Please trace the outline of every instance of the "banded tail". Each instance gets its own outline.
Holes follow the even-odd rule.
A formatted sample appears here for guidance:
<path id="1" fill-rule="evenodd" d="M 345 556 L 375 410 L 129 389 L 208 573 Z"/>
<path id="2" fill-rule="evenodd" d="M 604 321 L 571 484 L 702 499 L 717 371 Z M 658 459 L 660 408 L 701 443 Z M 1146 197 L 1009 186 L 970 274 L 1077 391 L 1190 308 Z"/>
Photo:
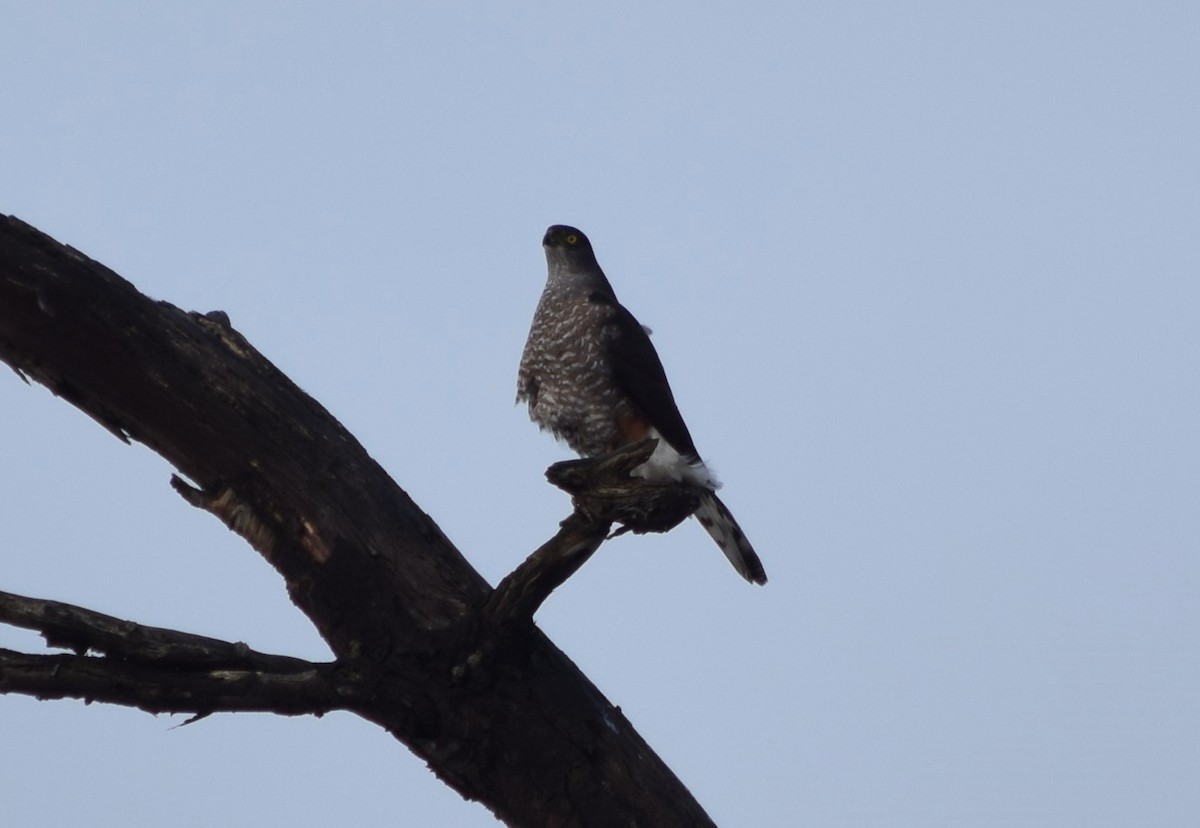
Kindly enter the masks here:
<path id="1" fill-rule="evenodd" d="M 708 491 L 703 495 L 700 505 L 693 514 L 711 536 L 740 575 L 750 582 L 761 585 L 767 583 L 767 576 L 759 558 L 731 513 L 715 493 Z"/>

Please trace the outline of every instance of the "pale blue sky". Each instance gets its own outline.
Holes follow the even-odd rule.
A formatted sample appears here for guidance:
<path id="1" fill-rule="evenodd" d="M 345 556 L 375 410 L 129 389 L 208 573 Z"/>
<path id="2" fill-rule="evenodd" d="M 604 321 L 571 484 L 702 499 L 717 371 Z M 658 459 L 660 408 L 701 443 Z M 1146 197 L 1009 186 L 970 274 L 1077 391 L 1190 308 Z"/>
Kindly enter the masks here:
<path id="1" fill-rule="evenodd" d="M 957 3 L 565 4 L 4 4 L 0 21 L 0 207 L 110 266 L 147 293 L 192 310 L 226 309 L 238 329 L 347 425 L 493 584 L 550 535 L 570 505 L 541 479 L 544 467 L 569 455 L 513 405 L 516 364 L 545 274 L 540 235 L 553 222 L 584 228 L 621 299 L 651 328 L 690 428 L 773 579 L 762 590 L 743 583 L 698 526 L 612 542 L 544 606 L 538 622 L 628 716 L 722 826 L 1190 826 L 1200 803 L 1200 10 L 1184 3 Z M 0 696 L 0 809 L 14 826 L 173 826 L 286 824 L 494 825 L 484 808 L 462 801 L 384 732 L 341 713 L 321 720 L 226 714 L 192 725 L 118 708 Z M 214 519 L 187 506 L 168 488 L 169 467 L 142 447 L 124 447 L 74 408 L 0 375 L 0 589 L 65 600 L 138 621 L 247 642 L 263 650 L 323 659 L 328 653 L 268 565 Z M 0 630 L 0 645 L 39 650 L 35 637 Z"/>

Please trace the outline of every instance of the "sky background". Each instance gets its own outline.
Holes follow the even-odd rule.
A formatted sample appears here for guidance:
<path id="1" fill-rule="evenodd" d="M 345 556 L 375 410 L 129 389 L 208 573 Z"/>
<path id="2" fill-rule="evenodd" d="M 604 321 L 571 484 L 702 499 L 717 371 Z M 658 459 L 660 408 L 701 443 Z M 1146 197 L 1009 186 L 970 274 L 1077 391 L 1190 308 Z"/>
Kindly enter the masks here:
<path id="1" fill-rule="evenodd" d="M 1194 826 L 1200 806 L 1200 9 L 1193 3 L 731 3 L 297 4 L 0 4 L 0 207 L 102 262 L 152 296 L 191 310 L 225 309 L 240 332 L 340 419 L 493 584 L 553 533 L 570 504 L 541 474 L 568 453 L 513 404 L 517 363 L 545 274 L 540 238 L 552 222 L 583 228 L 622 301 L 651 328 L 684 416 L 772 578 L 764 589 L 744 584 L 694 521 L 663 537 L 623 537 L 607 545 L 539 611 L 538 624 L 619 706 L 721 826 Z M 447 789 L 396 740 L 346 713 L 319 719 L 219 714 L 193 726 L 123 708 L 0 696 L 0 814 L 18 826 L 495 825 L 490 813 Z M 0 370 L 0 588 L 314 660 L 329 653 L 268 564 L 215 519 L 186 505 L 168 486 L 170 467 L 142 446 L 126 447 L 72 407 Z M 44 653 L 35 635 L 3 629 L 0 645 Z"/>

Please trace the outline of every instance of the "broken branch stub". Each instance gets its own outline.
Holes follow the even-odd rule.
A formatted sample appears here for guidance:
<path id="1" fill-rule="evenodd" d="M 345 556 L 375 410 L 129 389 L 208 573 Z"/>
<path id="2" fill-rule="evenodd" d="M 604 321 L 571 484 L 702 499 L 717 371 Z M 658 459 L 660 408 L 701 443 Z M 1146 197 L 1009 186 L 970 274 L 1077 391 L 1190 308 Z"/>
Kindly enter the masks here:
<path id="1" fill-rule="evenodd" d="M 629 531 L 639 534 L 668 532 L 692 514 L 700 504 L 701 491 L 694 486 L 680 482 L 651 482 L 632 474 L 634 469 L 646 462 L 653 453 L 657 443 L 656 438 L 649 438 L 602 456 L 556 463 L 546 471 L 549 482 L 571 494 L 574 507 L 595 520 L 622 524 L 618 533 Z"/>

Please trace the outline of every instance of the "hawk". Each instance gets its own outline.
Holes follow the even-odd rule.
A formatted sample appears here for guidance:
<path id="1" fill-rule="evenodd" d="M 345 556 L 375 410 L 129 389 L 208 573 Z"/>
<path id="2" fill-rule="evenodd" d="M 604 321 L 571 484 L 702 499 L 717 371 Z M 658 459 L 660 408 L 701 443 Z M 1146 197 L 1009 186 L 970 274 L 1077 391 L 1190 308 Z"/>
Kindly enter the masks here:
<path id="1" fill-rule="evenodd" d="M 556 224 L 548 229 L 542 241 L 548 264 L 548 279 L 536 310 L 518 371 L 517 402 L 527 402 L 531 419 L 586 458 L 604 454 L 651 436 L 659 440 L 653 456 L 634 472 L 647 479 L 683 481 L 701 490 L 701 502 L 694 515 L 745 579 L 761 585 L 768 581 L 761 562 L 731 513 L 714 492 L 720 485 L 703 462 L 675 402 L 662 365 L 646 329 L 621 305 L 598 263 L 588 238 L 576 228 Z"/>

